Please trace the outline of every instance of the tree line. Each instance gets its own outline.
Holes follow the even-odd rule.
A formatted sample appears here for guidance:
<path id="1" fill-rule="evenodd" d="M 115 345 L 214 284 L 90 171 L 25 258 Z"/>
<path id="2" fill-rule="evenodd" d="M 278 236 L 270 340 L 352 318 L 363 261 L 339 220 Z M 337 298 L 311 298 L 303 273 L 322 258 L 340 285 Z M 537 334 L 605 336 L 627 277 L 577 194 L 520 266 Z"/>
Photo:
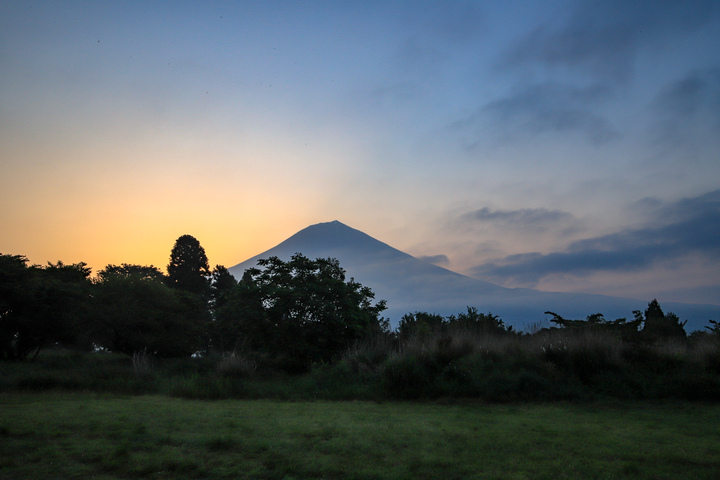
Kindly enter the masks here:
<path id="1" fill-rule="evenodd" d="M 375 302 L 372 290 L 346 277 L 336 259 L 309 259 L 298 253 L 287 262 L 275 257 L 259 261 L 259 268 L 248 269 L 239 283 L 222 264 L 210 269 L 205 250 L 193 236 L 183 235 L 177 239 L 172 249 L 166 275 L 153 265 L 108 265 L 91 278 L 91 270 L 85 263 L 29 265 L 25 256 L 0 254 L 0 360 L 34 359 L 42 349 L 59 344 L 86 350 L 102 350 L 130 354 L 144 352 L 161 357 L 177 357 L 228 351 L 249 350 L 281 364 L 286 369 L 301 370 L 316 362 L 332 361 L 354 341 L 388 329 L 388 322 L 379 315 L 385 308 L 385 301 Z"/>
<path id="2" fill-rule="evenodd" d="M 386 307 L 384 300 L 376 301 L 371 289 L 347 277 L 338 260 L 328 258 L 310 259 L 298 253 L 287 262 L 275 257 L 259 260 L 257 268 L 248 269 L 238 282 L 222 264 L 210 269 L 206 251 L 193 236 L 183 235 L 177 239 L 171 251 L 166 275 L 156 267 L 130 264 L 108 265 L 94 276 L 86 263 L 29 265 L 25 256 L 0 254 L 0 360 L 34 359 L 41 350 L 58 344 L 88 351 L 103 350 L 132 355 L 141 351 L 159 357 L 183 357 L 229 352 L 247 354 L 270 367 L 294 372 L 305 371 L 312 365 L 336 361 L 356 342 L 380 338 L 398 343 L 431 335 L 438 338 L 460 332 L 484 335 L 518 336 L 524 334 L 506 326 L 498 316 L 469 307 L 466 312 L 447 317 L 425 312 L 408 313 L 402 317 L 396 330 L 391 332 L 388 320 L 380 316 Z M 582 320 L 569 320 L 551 312 L 553 327 L 542 329 L 588 330 L 610 332 L 629 342 L 653 342 L 686 337 L 684 325 L 676 315 L 663 312 L 656 299 L 643 311 L 635 311 L 633 320 L 606 320 L 602 314 L 593 314 Z M 718 333 L 718 323 L 711 321 L 710 332 Z"/>

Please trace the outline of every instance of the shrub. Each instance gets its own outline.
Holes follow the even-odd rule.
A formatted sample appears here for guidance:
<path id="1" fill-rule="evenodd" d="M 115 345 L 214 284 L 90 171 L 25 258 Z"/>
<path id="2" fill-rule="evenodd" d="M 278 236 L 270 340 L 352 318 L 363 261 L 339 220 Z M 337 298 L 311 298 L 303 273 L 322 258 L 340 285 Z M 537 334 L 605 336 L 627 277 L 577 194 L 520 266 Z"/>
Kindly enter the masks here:
<path id="1" fill-rule="evenodd" d="M 393 398 L 409 399 L 433 396 L 438 392 L 435 385 L 439 370 L 431 355 L 411 353 L 393 355 L 385 361 L 381 375 L 383 391 Z"/>
<path id="2" fill-rule="evenodd" d="M 379 335 L 361 342 L 357 342 L 349 349 L 345 353 L 341 360 L 349 367 L 351 373 L 363 375 L 368 374 L 376 375 L 380 373 L 383 367 L 383 363 L 397 350 L 397 344 L 393 338 L 388 335 Z"/>
<path id="3" fill-rule="evenodd" d="M 136 376 L 136 377 L 143 378 L 152 377 L 154 372 L 153 360 L 152 355 L 148 353 L 147 349 L 143 349 L 142 351 L 135 352 L 132 357 L 133 370 Z"/>
<path id="4" fill-rule="evenodd" d="M 539 346 L 543 359 L 550 362 L 561 370 L 574 376 L 584 383 L 589 383 L 595 375 L 602 372 L 618 370 L 622 363 L 622 342 L 617 336 L 604 332 L 585 329 L 581 330 L 560 330 L 553 335 L 549 335 Z"/>
<path id="5" fill-rule="evenodd" d="M 244 355 L 233 352 L 228 354 L 224 354 L 217 365 L 217 370 L 222 376 L 238 378 L 244 378 L 253 375 L 257 369 L 257 365 L 255 361 Z"/>

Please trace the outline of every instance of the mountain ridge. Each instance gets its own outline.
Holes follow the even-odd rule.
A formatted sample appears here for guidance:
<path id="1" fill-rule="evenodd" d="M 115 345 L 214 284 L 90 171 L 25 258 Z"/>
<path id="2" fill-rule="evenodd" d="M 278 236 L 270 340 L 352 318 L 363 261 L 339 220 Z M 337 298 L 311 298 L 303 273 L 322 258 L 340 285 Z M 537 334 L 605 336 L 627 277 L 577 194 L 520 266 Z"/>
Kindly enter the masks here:
<path id="1" fill-rule="evenodd" d="M 584 318 L 588 315 L 600 312 L 610 319 L 631 317 L 634 310 L 644 310 L 649 300 L 640 300 L 581 293 L 547 292 L 524 288 L 509 288 L 463 275 L 414 257 L 341 222 L 336 220 L 307 226 L 274 247 L 228 269 L 238 280 L 247 268 L 255 267 L 259 259 L 274 256 L 287 260 L 297 252 L 310 258 L 329 257 L 338 259 L 347 276 L 372 289 L 378 300 L 387 299 L 388 309 L 384 314 L 395 327 L 403 314 L 418 311 L 425 311 L 445 316 L 465 311 L 468 306 L 475 307 L 482 312 L 496 314 L 507 324 L 519 329 L 547 321 L 546 310 L 554 311 L 566 318 Z M 688 321 L 687 330 L 703 329 L 709 318 L 720 318 L 720 306 L 660 302 L 666 311 L 672 311 Z"/>

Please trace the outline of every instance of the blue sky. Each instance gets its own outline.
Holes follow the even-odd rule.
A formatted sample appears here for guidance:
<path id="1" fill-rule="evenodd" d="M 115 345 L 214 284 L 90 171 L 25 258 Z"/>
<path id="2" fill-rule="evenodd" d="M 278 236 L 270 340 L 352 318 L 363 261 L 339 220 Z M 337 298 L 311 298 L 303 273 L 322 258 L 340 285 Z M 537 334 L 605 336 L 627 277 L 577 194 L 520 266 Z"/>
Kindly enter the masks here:
<path id="1" fill-rule="evenodd" d="M 507 286 L 609 294 L 671 301 L 720 303 L 720 49 L 720 4 L 716 1 L 585 1 L 193 2 L 9 1 L 0 3 L 0 253 L 25 254 L 35 263 L 87 261 L 96 270 L 118 262 L 165 265 L 175 239 L 186 232 L 201 240 L 213 264 L 234 265 L 273 246 L 307 225 L 336 219 L 411 254 L 427 258 L 447 268 Z"/>

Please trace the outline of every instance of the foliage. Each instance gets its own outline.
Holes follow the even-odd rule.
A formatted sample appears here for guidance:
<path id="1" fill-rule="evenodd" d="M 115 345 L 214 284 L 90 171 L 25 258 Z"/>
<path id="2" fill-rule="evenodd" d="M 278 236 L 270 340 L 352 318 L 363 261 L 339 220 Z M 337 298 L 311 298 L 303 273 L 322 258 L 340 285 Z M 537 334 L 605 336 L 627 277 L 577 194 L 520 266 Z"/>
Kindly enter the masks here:
<path id="1" fill-rule="evenodd" d="M 265 318 L 265 313 L 259 288 L 252 278 L 250 273 L 246 271 L 241 280 L 228 291 L 223 293 L 221 304 L 215 311 L 215 319 L 211 326 L 211 340 L 212 348 L 221 352 L 233 352 L 243 349 L 247 349 L 254 352 L 262 350 L 267 342 L 271 341 L 271 327 Z"/>
<path id="2" fill-rule="evenodd" d="M 719 321 L 709 320 L 710 325 L 706 326 L 705 328 L 712 334 L 717 335 L 715 336 L 720 336 L 720 325 Z"/>
<path id="3" fill-rule="evenodd" d="M 226 302 L 226 297 L 238 283 L 234 277 L 224 265 L 216 265 L 211 274 L 211 290 L 212 304 L 214 309 L 217 309 L 223 306 Z"/>
<path id="4" fill-rule="evenodd" d="M 431 335 L 439 333 L 443 331 L 446 324 L 446 319 L 440 315 L 426 312 L 414 312 L 403 315 L 397 327 L 397 334 L 399 338 L 403 340 L 415 337 L 425 338 Z"/>
<path id="5" fill-rule="evenodd" d="M 553 312 L 547 311 L 544 313 L 554 316 L 550 321 L 562 328 L 578 331 L 588 331 L 605 332 L 614 334 L 627 341 L 637 341 L 639 338 L 638 332 L 643 320 L 638 318 L 632 321 L 628 321 L 624 318 L 620 318 L 613 321 L 606 320 L 603 314 L 599 313 L 588 315 L 585 320 L 574 320 L 566 319 Z"/>
<path id="6" fill-rule="evenodd" d="M 80 325 L 85 316 L 84 307 L 87 303 L 88 295 L 90 269 L 83 263 L 67 265 L 60 262 L 43 267 L 27 265 L 27 258 L 19 255 L 0 255 L 0 360 L 22 360 L 32 354 L 36 356 L 40 350 L 58 342 L 75 343 L 80 333 Z"/>
<path id="7" fill-rule="evenodd" d="M 242 378 L 247 377 L 255 373 L 257 366 L 256 362 L 244 355 L 233 352 L 231 353 L 224 353 L 220 361 L 217 366 L 217 372 L 224 376 Z"/>
<path id="8" fill-rule="evenodd" d="M 401 319 L 398 325 L 397 331 L 398 339 L 407 340 L 415 337 L 424 338 L 434 335 L 444 333 L 470 332 L 485 335 L 497 335 L 515 332 L 512 327 L 505 327 L 504 322 L 497 316 L 490 313 L 479 313 L 477 308 L 468 306 L 466 312 L 462 312 L 456 315 L 451 315 L 446 318 L 439 315 L 426 312 L 417 312 L 405 314 Z"/>
<path id="9" fill-rule="evenodd" d="M 606 320 L 602 314 L 598 313 L 587 316 L 585 320 L 572 320 L 566 319 L 551 311 L 544 312 L 554 317 L 550 321 L 562 328 L 574 330 L 590 330 L 610 332 L 616 334 L 627 341 L 634 342 L 642 341 L 651 343 L 656 342 L 662 342 L 686 338 L 684 327 L 687 321 L 683 322 L 673 313 L 665 314 L 656 299 L 648 303 L 648 308 L 643 312 L 639 310 L 634 311 L 634 320 L 628 321 L 624 318 L 620 318 L 613 321 Z"/>
<path id="10" fill-rule="evenodd" d="M 640 311 L 633 312 L 635 316 L 636 320 L 644 320 L 642 332 L 644 337 L 650 341 L 663 341 L 671 339 L 686 339 L 686 334 L 684 326 L 688 321 L 682 322 L 679 320 L 678 316 L 673 313 L 664 313 L 656 299 L 654 299 L 649 304 L 643 315 Z"/>
<path id="11" fill-rule="evenodd" d="M 449 316 L 447 322 L 450 330 L 463 330 L 480 334 L 490 334 L 513 333 L 513 327 L 505 327 L 504 323 L 498 316 L 491 313 L 484 314 L 478 312 L 477 308 L 467 306 L 467 312 Z"/>
<path id="12" fill-rule="evenodd" d="M 165 276 L 158 268 L 152 265 L 147 266 L 122 263 L 121 266 L 109 264 L 97 274 L 98 278 L 102 280 L 110 276 L 134 276 L 134 277 L 160 280 L 164 280 Z"/>
<path id="13" fill-rule="evenodd" d="M 337 358 L 356 340 L 387 330 L 387 324 L 378 317 L 385 308 L 385 301 L 380 301 L 373 305 L 374 292 L 351 279 L 346 282 L 345 273 L 336 259 L 310 259 L 297 253 L 288 262 L 275 257 L 258 261 L 259 268 L 249 269 L 230 295 L 227 304 L 217 315 L 222 328 L 235 329 L 236 338 L 244 338 L 253 350 L 257 350 L 278 362 L 281 367 L 290 370 L 303 370 L 317 362 L 328 362 Z"/>
<path id="14" fill-rule="evenodd" d="M 167 267 L 169 285 L 174 288 L 189 292 L 206 299 L 210 292 L 209 278 L 210 274 L 210 270 L 208 260 L 204 248 L 200 245 L 199 241 L 190 235 L 182 235 L 176 241 L 171 251 L 170 262 Z"/>
<path id="15" fill-rule="evenodd" d="M 198 297 L 186 292 L 174 290 L 165 285 L 163 281 L 138 274 L 106 274 L 95 283 L 94 336 L 97 344 L 110 351 L 131 354 L 146 350 L 152 354 L 166 357 L 190 355 L 202 346 L 201 337 L 204 325 L 208 320 L 205 307 Z"/>

